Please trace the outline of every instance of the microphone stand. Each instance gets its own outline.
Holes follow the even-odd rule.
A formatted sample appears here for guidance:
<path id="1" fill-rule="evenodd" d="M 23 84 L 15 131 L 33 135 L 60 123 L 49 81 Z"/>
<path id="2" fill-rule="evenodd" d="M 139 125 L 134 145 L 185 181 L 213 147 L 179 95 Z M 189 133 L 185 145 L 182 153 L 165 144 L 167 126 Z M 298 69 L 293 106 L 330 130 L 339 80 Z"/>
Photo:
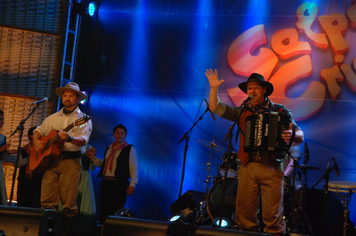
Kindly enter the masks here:
<path id="1" fill-rule="evenodd" d="M 328 184 L 330 176 L 330 174 L 335 168 L 334 164 L 333 166 L 328 168 L 325 172 L 323 176 L 310 188 L 313 189 L 314 189 L 317 184 L 323 179 L 325 179 L 324 192 L 323 213 L 322 211 L 322 224 L 321 233 L 323 236 L 325 224 L 325 215 L 327 202 L 328 192 Z"/>
<path id="2" fill-rule="evenodd" d="M 17 127 L 12 133 L 10 136 L 11 137 L 18 131 L 20 131 L 19 138 L 19 143 L 18 145 L 16 157 L 14 165 L 14 170 L 12 179 L 12 183 L 10 197 L 8 205 L 11 206 L 12 204 L 13 197 L 14 191 L 14 187 L 16 179 L 17 172 L 19 159 L 21 151 L 21 144 L 23 135 L 24 127 L 25 122 L 29 119 L 34 112 L 39 108 L 39 103 L 37 103 L 36 106 L 35 105 L 30 113 L 25 119 L 21 120 L 20 124 Z"/>
<path id="3" fill-rule="evenodd" d="M 201 119 L 202 121 L 203 116 L 209 111 L 209 107 L 207 107 L 207 109 L 205 111 L 197 120 L 188 131 L 184 133 L 183 137 L 180 139 L 179 144 L 184 140 L 185 140 L 185 144 L 184 155 L 182 171 L 181 182 L 180 187 L 179 194 L 178 198 L 181 197 L 182 190 L 183 184 L 184 179 L 185 171 L 186 158 L 189 145 L 188 146 L 189 138 L 190 138 L 189 135 L 192 130 Z"/>

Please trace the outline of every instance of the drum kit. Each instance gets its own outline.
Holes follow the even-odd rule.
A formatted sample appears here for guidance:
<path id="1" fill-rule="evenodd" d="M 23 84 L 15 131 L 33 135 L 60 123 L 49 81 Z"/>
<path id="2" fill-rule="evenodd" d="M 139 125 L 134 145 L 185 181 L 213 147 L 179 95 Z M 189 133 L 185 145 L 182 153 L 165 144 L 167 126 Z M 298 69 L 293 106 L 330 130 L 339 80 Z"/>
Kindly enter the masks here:
<path id="1" fill-rule="evenodd" d="M 210 225 L 215 218 L 224 218 L 233 223 L 235 214 L 235 205 L 238 182 L 238 174 L 240 166 L 240 161 L 237 157 L 237 153 L 232 151 L 228 151 L 215 143 L 215 139 L 211 142 L 203 140 L 199 140 L 198 142 L 210 148 L 210 153 L 209 162 L 206 163 L 207 177 L 205 181 L 206 185 L 205 192 L 205 202 L 201 203 L 201 207 L 197 215 L 197 223 L 201 225 Z M 213 185 L 209 190 L 209 185 L 213 176 L 210 175 L 211 162 L 212 152 L 215 151 L 223 153 L 222 159 L 217 172 L 213 179 Z"/>
<path id="2" fill-rule="evenodd" d="M 211 142 L 203 140 L 199 140 L 198 142 L 210 148 L 210 155 L 209 162 L 206 163 L 207 169 L 207 173 L 205 195 L 205 201 L 201 203 L 201 207 L 197 214 L 197 225 L 209 225 L 215 219 L 227 219 L 230 223 L 234 223 L 234 221 L 236 210 L 236 198 L 238 183 L 238 176 L 241 163 L 237 156 L 236 150 L 228 151 L 215 143 L 215 139 Z M 320 168 L 303 165 L 298 166 L 295 162 L 294 166 L 299 168 L 299 169 L 303 174 L 302 185 L 297 195 L 295 192 L 295 178 L 291 179 L 285 187 L 285 198 L 284 202 L 285 210 L 285 219 L 292 229 L 291 231 L 295 232 L 300 231 L 300 225 L 306 226 L 302 223 L 306 220 L 303 208 L 304 203 L 302 194 L 304 195 L 303 189 L 306 188 L 306 172 L 309 170 L 319 169 Z M 212 178 L 210 174 L 212 151 L 223 153 L 222 159 L 217 172 L 213 179 L 213 185 L 209 190 L 209 184 Z M 263 225 L 261 213 L 261 207 L 260 205 L 257 213 L 258 227 L 263 232 Z M 295 198 L 299 195 L 298 199 Z M 296 173 L 296 167 L 294 171 Z"/>
<path id="3" fill-rule="evenodd" d="M 235 206 L 238 183 L 238 176 L 241 163 L 237 156 L 236 150 L 231 151 L 216 144 L 214 139 L 212 142 L 202 140 L 198 140 L 199 143 L 210 148 L 210 154 L 209 161 L 206 165 L 207 175 L 205 182 L 206 183 L 205 194 L 205 201 L 201 202 L 199 211 L 197 213 L 196 218 L 197 225 L 211 225 L 214 219 L 226 219 L 233 224 L 234 222 L 236 208 Z M 298 160 L 294 160 L 294 169 L 293 174 L 285 186 L 284 205 L 284 216 L 289 233 L 308 233 L 312 236 L 315 235 L 306 215 L 305 207 L 307 184 L 307 171 L 320 169 L 318 167 L 308 166 L 307 163 L 309 160 L 309 153 L 305 153 L 305 159 L 303 164 L 299 165 Z M 356 192 L 356 182 L 334 181 L 326 184 L 326 191 L 334 192 L 338 195 L 345 209 L 344 214 L 345 221 L 343 225 L 344 229 L 344 236 L 346 236 L 346 230 L 349 214 L 347 207 L 353 193 Z M 210 175 L 211 161 L 213 150 L 223 154 L 216 174 L 214 177 Z M 261 209 L 256 213 L 259 224 L 258 228 L 262 231 L 264 226 L 261 217 L 258 216 Z M 301 173 L 299 179 L 301 184 L 297 189 L 296 180 L 297 173 Z M 326 174 L 324 174 L 322 178 L 329 174 L 335 168 L 333 167 L 328 169 Z M 213 180 L 213 187 L 208 188 L 212 178 Z M 319 183 L 320 179 L 312 188 Z"/>

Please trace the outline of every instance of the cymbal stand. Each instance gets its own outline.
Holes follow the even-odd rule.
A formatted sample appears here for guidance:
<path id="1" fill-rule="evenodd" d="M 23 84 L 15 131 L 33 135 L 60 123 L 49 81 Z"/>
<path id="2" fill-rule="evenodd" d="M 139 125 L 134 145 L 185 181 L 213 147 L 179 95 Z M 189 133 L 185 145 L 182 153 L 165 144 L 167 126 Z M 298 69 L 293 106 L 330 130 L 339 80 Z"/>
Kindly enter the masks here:
<path id="1" fill-rule="evenodd" d="M 325 223 L 325 216 L 327 200 L 328 192 L 328 186 L 330 175 L 330 174 L 335 167 L 334 164 L 332 167 L 328 167 L 322 177 L 310 188 L 313 189 L 314 189 L 317 184 L 323 179 L 325 179 L 324 192 L 324 200 L 323 207 L 321 231 L 322 235 L 324 233 Z M 330 162 L 329 160 L 328 166 L 329 166 Z"/>
<path id="2" fill-rule="evenodd" d="M 293 160 L 293 169 L 292 178 L 292 182 L 288 188 L 288 203 L 287 207 L 289 208 L 288 210 L 288 214 L 286 217 L 287 230 L 290 232 L 291 232 L 294 226 L 293 224 L 292 226 L 293 220 L 292 222 L 293 217 L 294 207 L 293 202 L 295 205 L 296 200 L 294 199 L 295 187 L 295 176 L 297 171 L 297 167 L 296 166 L 298 161 L 289 153 L 289 155 Z"/>
<path id="3" fill-rule="evenodd" d="M 299 166 L 298 161 L 297 159 L 291 156 L 293 159 L 293 163 L 294 169 L 293 173 L 292 186 L 291 201 L 293 200 L 294 204 L 299 216 L 301 216 L 303 230 L 305 234 L 306 228 L 305 226 L 307 226 L 310 234 L 310 236 L 314 236 L 314 232 L 312 228 L 308 218 L 305 211 L 306 200 L 307 180 L 307 168 L 301 168 L 301 166 Z M 301 184 L 302 182 L 301 191 L 301 198 L 302 198 L 299 203 L 293 198 L 294 196 L 295 180 L 295 174 L 298 168 L 302 173 L 302 179 Z M 293 224 L 295 225 L 291 225 L 290 221 L 288 221 L 289 225 L 289 229 L 292 229 L 298 222 L 298 221 Z M 291 208 L 290 215 L 288 220 L 292 220 L 292 214 L 294 209 Z"/>
<path id="4" fill-rule="evenodd" d="M 206 168 L 207 172 L 207 177 L 205 181 L 204 181 L 206 184 L 204 201 L 200 202 L 200 208 L 197 214 L 197 221 L 196 221 L 198 225 L 206 225 L 206 220 L 204 215 L 206 211 L 206 200 L 207 202 L 209 188 L 210 180 L 212 177 L 210 174 L 211 166 L 211 162 L 213 150 L 216 146 L 214 142 L 216 140 L 214 139 L 210 144 L 210 151 L 209 162 L 204 164 L 208 167 Z"/>
<path id="5" fill-rule="evenodd" d="M 211 180 L 212 176 L 210 176 L 211 165 L 211 161 L 212 157 L 213 149 L 216 147 L 214 142 L 215 140 L 215 139 L 211 142 L 210 147 L 210 151 L 209 162 L 204 164 L 208 167 L 206 168 L 207 172 L 207 177 L 205 181 L 206 185 L 205 194 L 205 202 L 207 199 L 209 188 L 210 178 Z"/>

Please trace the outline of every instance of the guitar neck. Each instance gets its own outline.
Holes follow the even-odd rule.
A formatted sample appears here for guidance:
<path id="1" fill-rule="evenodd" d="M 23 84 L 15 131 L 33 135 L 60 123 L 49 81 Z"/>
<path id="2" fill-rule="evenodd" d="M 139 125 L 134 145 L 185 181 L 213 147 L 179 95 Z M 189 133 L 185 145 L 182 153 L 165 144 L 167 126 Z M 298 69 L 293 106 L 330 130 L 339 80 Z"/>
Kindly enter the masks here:
<path id="1" fill-rule="evenodd" d="M 57 133 L 55 136 L 48 140 L 48 141 L 45 146 L 45 149 L 49 148 L 50 146 L 60 138 L 59 134 Z M 66 127 L 63 131 L 69 132 L 67 131 L 71 130 L 74 126 L 75 122 Z"/>

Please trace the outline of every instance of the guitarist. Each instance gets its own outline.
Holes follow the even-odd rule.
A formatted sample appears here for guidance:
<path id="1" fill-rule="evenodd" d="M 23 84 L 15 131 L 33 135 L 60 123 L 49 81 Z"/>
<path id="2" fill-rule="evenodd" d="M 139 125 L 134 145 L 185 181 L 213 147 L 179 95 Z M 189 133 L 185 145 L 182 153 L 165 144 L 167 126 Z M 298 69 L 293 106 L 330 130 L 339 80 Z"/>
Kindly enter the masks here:
<path id="1" fill-rule="evenodd" d="M 81 148 L 88 143 L 92 128 L 92 124 L 89 119 L 87 125 L 74 127 L 67 132 L 63 130 L 69 125 L 85 115 L 79 108 L 78 103 L 86 98 L 86 95 L 80 91 L 78 84 L 70 82 L 64 87 L 60 87 L 55 90 L 56 94 L 61 98 L 63 108 L 59 111 L 46 118 L 40 126 L 34 131 L 33 140 L 36 151 L 40 152 L 45 148 L 45 143 L 40 138 L 49 135 L 51 131 L 56 130 L 60 138 L 57 141 L 61 147 L 59 157 L 52 162 L 44 173 L 42 182 L 41 195 L 41 208 L 57 210 L 61 201 L 64 217 L 63 224 L 64 235 L 74 235 L 73 228 L 76 214 L 78 210 L 76 201 L 79 189 L 79 184 L 81 176 Z M 57 143 L 52 144 L 56 145 Z"/>

